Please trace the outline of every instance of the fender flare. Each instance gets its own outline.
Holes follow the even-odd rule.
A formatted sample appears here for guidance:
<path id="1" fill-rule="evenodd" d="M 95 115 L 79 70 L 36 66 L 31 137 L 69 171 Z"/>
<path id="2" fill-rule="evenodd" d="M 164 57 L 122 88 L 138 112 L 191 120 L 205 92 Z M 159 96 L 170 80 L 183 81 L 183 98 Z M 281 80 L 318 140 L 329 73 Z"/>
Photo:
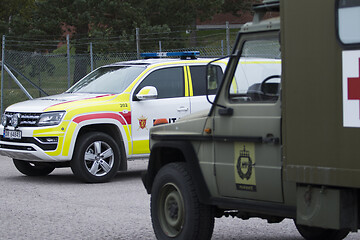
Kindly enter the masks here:
<path id="1" fill-rule="evenodd" d="M 189 142 L 185 141 L 161 141 L 156 143 L 152 146 L 147 171 L 143 173 L 142 178 L 143 183 L 146 189 L 148 194 L 151 194 L 153 183 L 157 173 L 163 166 L 169 163 L 177 161 L 170 159 L 163 159 L 162 154 L 164 149 L 173 149 L 174 151 L 178 151 L 182 153 L 185 162 L 190 175 L 192 177 L 199 199 L 203 203 L 210 203 L 210 193 L 207 186 L 203 175 L 201 171 L 198 159 L 193 147 Z"/>
<path id="2" fill-rule="evenodd" d="M 72 147 L 71 156 L 73 156 L 78 140 L 80 134 L 84 129 L 88 128 L 89 129 L 93 129 L 90 131 L 95 131 L 102 132 L 107 134 L 115 140 L 115 141 L 119 147 L 120 153 L 120 167 L 117 171 L 126 171 L 127 169 L 127 152 L 125 148 L 125 144 L 126 144 L 123 137 L 121 129 L 118 125 L 110 122 L 108 123 L 104 122 L 106 123 L 94 123 L 80 126 L 76 131 L 75 141 Z M 103 126 L 107 126 L 111 128 L 115 128 L 118 132 L 118 133 L 111 132 L 111 130 L 105 131 Z"/>

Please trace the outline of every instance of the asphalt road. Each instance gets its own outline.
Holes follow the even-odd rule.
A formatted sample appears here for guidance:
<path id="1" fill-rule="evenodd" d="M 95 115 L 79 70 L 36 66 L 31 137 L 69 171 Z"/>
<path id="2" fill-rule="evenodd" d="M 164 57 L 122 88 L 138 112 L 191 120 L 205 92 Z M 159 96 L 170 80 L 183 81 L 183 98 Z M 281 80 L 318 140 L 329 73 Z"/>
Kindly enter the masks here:
<path id="1" fill-rule="evenodd" d="M 149 205 L 149 198 L 142 184 L 140 177 L 141 171 L 145 170 L 147 162 L 145 160 L 129 162 L 129 171 L 125 173 L 119 173 L 112 182 L 101 184 L 85 184 L 78 181 L 73 175 L 69 168 L 57 169 L 47 177 L 27 177 L 18 172 L 13 165 L 11 159 L 0 156 L 0 236 L 0 240 L 13 239 L 19 240 L 23 239 L 50 240 L 60 239 L 75 240 L 87 239 L 91 240 L 120 239 L 155 239 L 151 224 Z M 286 220 L 279 224 L 269 224 L 265 221 L 260 219 L 243 220 L 231 218 L 216 219 L 213 239 L 222 240 L 238 239 L 247 240 L 257 239 L 262 240 L 298 240 L 302 239 L 296 230 L 291 220 Z M 346 238 L 350 240 L 360 239 L 360 233 L 352 233 Z"/>

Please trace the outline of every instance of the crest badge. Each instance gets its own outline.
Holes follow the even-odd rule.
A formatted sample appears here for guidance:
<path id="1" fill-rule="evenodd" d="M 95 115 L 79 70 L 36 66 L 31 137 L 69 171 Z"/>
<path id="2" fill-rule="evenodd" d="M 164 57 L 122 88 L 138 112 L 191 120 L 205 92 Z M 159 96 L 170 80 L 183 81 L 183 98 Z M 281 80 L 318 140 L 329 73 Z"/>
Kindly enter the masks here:
<path id="1" fill-rule="evenodd" d="M 257 192 L 256 182 L 255 171 L 254 165 L 255 166 L 255 143 L 248 143 L 240 142 L 234 144 L 234 163 L 235 185 L 237 190 L 246 191 Z"/>
<path id="2" fill-rule="evenodd" d="M 146 124 L 147 126 L 147 118 L 142 115 L 139 119 L 138 117 L 139 125 L 139 129 L 137 130 L 142 129 L 147 129 Z"/>

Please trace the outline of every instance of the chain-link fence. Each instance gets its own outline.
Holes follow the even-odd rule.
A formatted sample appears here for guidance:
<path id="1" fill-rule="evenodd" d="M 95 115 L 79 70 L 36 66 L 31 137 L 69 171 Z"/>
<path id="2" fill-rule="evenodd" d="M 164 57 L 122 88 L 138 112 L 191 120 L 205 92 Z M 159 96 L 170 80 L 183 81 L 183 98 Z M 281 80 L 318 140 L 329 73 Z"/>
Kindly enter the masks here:
<path id="1" fill-rule="evenodd" d="M 35 46 L 33 51 L 13 50 L 7 49 L 6 40 L 3 43 L 2 55 L 6 67 L 33 98 L 62 93 L 66 90 L 77 80 L 94 69 L 104 65 L 116 62 L 138 59 L 141 51 L 141 39 L 137 39 L 130 44 L 134 45 L 132 52 L 114 53 L 94 53 L 91 42 L 88 43 L 88 53 L 84 54 L 74 54 L 69 51 L 70 46 L 67 46 L 68 52 L 59 54 L 51 53 L 37 52 Z M 222 30 L 222 40 L 216 35 L 210 35 L 206 40 L 212 43 L 205 46 L 201 46 L 198 44 L 204 44 L 204 40 L 196 45 L 200 46 L 193 46 L 184 48 L 168 49 L 162 49 L 161 44 L 161 40 L 158 40 L 157 48 L 153 48 L 152 52 L 159 52 L 200 51 L 200 57 L 220 57 L 228 54 L 236 36 L 237 29 L 232 32 Z M 1 89 L 1 113 L 11 104 L 29 99 L 29 97 L 19 86 L 10 74 L 4 70 Z M 16 40 L 17 45 L 22 43 Z M 145 51 L 150 51 L 148 47 Z"/>

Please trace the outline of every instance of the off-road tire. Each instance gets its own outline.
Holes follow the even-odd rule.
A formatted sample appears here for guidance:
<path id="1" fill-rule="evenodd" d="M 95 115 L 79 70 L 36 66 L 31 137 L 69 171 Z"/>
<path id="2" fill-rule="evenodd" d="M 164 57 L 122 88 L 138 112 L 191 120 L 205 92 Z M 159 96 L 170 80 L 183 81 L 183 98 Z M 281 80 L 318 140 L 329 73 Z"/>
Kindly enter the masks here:
<path id="1" fill-rule="evenodd" d="M 88 183 L 95 183 L 106 182 L 113 178 L 117 173 L 119 169 L 121 158 L 119 147 L 112 137 L 107 134 L 100 132 L 89 132 L 80 136 L 77 141 L 74 152 L 73 157 L 70 163 L 71 168 L 75 176 L 81 180 Z"/>
<path id="2" fill-rule="evenodd" d="M 49 164 L 40 163 L 24 161 L 22 160 L 13 159 L 13 162 L 18 171 L 25 175 L 30 176 L 45 176 L 51 173 L 55 168 Z"/>
<path id="3" fill-rule="evenodd" d="M 339 240 L 343 239 L 349 234 L 349 230 L 345 229 L 338 230 L 332 229 L 327 229 L 307 226 L 295 224 L 300 234 L 307 240 L 317 240 L 321 239 L 332 240 Z"/>
<path id="4" fill-rule="evenodd" d="M 186 168 L 186 163 L 170 163 L 161 168 L 155 178 L 151 193 L 151 211 L 152 223 L 157 239 L 198 240 L 205 240 L 211 238 L 214 226 L 214 212 L 213 207 L 200 203 L 192 178 Z"/>

